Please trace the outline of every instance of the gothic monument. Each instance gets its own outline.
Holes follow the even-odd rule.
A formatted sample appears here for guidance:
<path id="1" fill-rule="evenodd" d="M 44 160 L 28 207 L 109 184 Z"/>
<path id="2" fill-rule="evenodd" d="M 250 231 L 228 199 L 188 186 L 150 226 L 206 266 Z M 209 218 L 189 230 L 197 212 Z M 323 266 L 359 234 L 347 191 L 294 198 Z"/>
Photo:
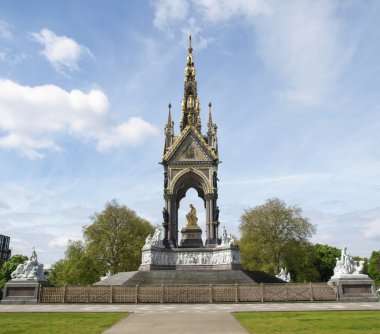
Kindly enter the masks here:
<path id="1" fill-rule="evenodd" d="M 239 251 L 232 236 L 228 236 L 225 227 L 221 236 L 219 238 L 219 209 L 217 204 L 218 194 L 218 167 L 219 161 L 218 152 L 217 127 L 212 118 L 210 102 L 206 135 L 202 133 L 202 128 L 200 112 L 200 103 L 198 98 L 197 89 L 196 73 L 190 35 L 185 73 L 184 90 L 181 106 L 182 111 L 179 135 L 175 135 L 171 112 L 171 104 L 169 104 L 168 119 L 165 128 L 165 135 L 163 156 L 161 164 L 164 168 L 164 196 L 165 204 L 163 210 L 163 236 L 158 229 L 154 236 L 148 236 L 142 254 L 142 263 L 139 270 L 175 269 L 241 269 Z M 206 212 L 205 220 L 197 216 L 197 209 L 191 203 L 186 218 L 186 224 L 179 233 L 178 220 L 178 212 L 180 203 L 190 188 L 194 188 L 203 201 Z M 202 228 L 204 228 L 205 236 L 205 245 L 202 239 Z"/>
<path id="2" fill-rule="evenodd" d="M 184 89 L 181 107 L 180 133 L 176 136 L 172 119 L 172 107 L 169 103 L 168 117 L 164 132 L 164 147 L 162 161 L 164 180 L 163 185 L 164 207 L 162 213 L 163 219 L 162 228 L 157 228 L 154 234 L 147 236 L 142 252 L 142 260 L 138 271 L 121 273 L 103 279 L 96 285 L 177 284 L 247 284 L 264 282 L 271 283 L 282 282 L 281 280 L 261 272 L 254 272 L 243 270 L 240 263 L 240 253 L 234 237 L 226 232 L 226 228 L 219 222 L 218 191 L 218 169 L 219 159 L 218 148 L 217 125 L 213 122 L 211 110 L 212 104 L 208 104 L 208 121 L 206 131 L 202 130 L 200 102 L 198 98 L 196 72 L 190 35 L 185 72 Z M 186 219 L 186 225 L 179 231 L 179 211 L 180 203 L 190 188 L 196 189 L 198 196 L 202 199 L 206 213 L 204 217 L 198 215 L 196 207 L 191 203 L 187 213 L 182 218 Z"/>

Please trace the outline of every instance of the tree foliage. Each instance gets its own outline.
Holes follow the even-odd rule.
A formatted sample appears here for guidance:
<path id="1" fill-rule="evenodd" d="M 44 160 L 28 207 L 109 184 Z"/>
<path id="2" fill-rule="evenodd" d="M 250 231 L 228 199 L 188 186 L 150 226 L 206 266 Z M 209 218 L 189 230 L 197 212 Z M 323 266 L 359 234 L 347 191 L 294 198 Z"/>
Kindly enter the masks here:
<path id="1" fill-rule="evenodd" d="M 14 255 L 7 261 L 1 266 L 0 273 L 0 290 L 2 290 L 7 281 L 11 280 L 11 273 L 16 270 L 17 266 L 22 263 L 24 263 L 27 259 L 28 261 L 28 257 L 23 255 Z"/>
<path id="2" fill-rule="evenodd" d="M 105 272 L 105 268 L 90 255 L 82 241 L 70 241 L 65 253 L 65 258 L 57 262 L 52 266 L 52 270 L 48 277 L 49 281 L 53 284 L 58 285 L 81 285 L 92 284 L 97 281 L 99 281 L 99 277 Z"/>
<path id="3" fill-rule="evenodd" d="M 379 286 L 380 282 L 380 251 L 373 251 L 369 260 L 367 268 L 368 274 Z"/>
<path id="4" fill-rule="evenodd" d="M 313 247 L 314 256 L 315 256 L 314 260 L 314 264 L 316 268 L 319 273 L 321 281 L 327 282 L 333 275 L 336 262 L 336 258 L 340 257 L 341 252 L 338 248 L 327 245 L 315 244 Z"/>
<path id="5" fill-rule="evenodd" d="M 65 254 L 65 258 L 54 264 L 49 279 L 53 284 L 61 285 L 66 284 L 91 284 L 97 281 L 109 271 L 113 274 L 120 272 L 137 270 L 141 262 L 141 250 L 145 242 L 147 235 L 154 233 L 154 227 L 147 221 L 137 216 L 137 214 L 123 205 L 119 205 L 115 200 L 106 204 L 105 209 L 100 213 L 95 213 L 91 218 L 93 223 L 83 228 L 84 241 L 71 242 L 68 247 Z"/>
<path id="6" fill-rule="evenodd" d="M 135 212 L 122 205 L 120 205 L 115 201 L 107 204 L 103 212 L 94 214 L 92 218 L 94 223 L 84 228 L 84 235 L 86 242 L 88 252 L 93 256 L 105 267 L 109 268 L 112 273 L 127 271 L 137 270 L 141 262 L 141 250 L 145 242 L 147 235 L 154 233 L 154 227 L 147 221 L 137 216 Z"/>
<path id="7" fill-rule="evenodd" d="M 302 216 L 302 210 L 296 206 L 288 206 L 281 200 L 277 198 L 273 198 L 267 200 L 264 204 L 245 211 L 241 218 L 240 230 L 242 236 L 239 243 L 241 251 L 241 261 L 243 266 L 248 269 L 265 271 L 271 274 L 277 274 L 281 267 L 286 267 L 290 272 L 293 280 L 298 281 L 303 281 L 318 280 L 319 276 L 313 265 L 313 254 L 311 246 L 308 240 L 315 231 L 315 227 L 306 218 Z"/>

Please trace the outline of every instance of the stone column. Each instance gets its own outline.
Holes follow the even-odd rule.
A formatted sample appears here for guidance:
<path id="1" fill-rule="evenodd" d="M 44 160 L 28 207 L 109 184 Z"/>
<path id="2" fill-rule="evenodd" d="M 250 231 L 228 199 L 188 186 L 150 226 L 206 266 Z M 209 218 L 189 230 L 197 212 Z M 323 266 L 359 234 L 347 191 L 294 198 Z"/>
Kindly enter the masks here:
<path id="1" fill-rule="evenodd" d="M 170 246 L 174 246 L 177 238 L 176 234 L 177 226 L 177 212 L 175 199 L 173 194 L 165 194 L 164 198 L 165 196 L 166 207 L 168 211 L 169 215 L 169 219 L 168 224 L 164 225 L 164 240 L 165 245 Z"/>
<path id="2" fill-rule="evenodd" d="M 207 240 L 211 239 L 210 238 L 210 233 L 211 229 L 210 224 L 209 213 L 210 209 L 209 200 L 205 199 L 206 207 L 206 243 L 207 245 Z"/>
<path id="3" fill-rule="evenodd" d="M 206 245 L 210 247 L 214 247 L 217 243 L 216 238 L 217 240 L 217 234 L 216 225 L 214 221 L 214 217 L 216 205 L 216 198 L 215 194 L 211 193 L 212 194 L 207 194 L 205 195 L 206 207 L 206 214 L 207 234 Z"/>

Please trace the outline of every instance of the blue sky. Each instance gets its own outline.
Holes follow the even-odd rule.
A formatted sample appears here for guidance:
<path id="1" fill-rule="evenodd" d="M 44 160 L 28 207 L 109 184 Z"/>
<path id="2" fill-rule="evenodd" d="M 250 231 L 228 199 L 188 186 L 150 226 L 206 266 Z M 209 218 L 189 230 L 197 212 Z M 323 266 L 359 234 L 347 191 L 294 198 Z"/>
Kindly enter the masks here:
<path id="1" fill-rule="evenodd" d="M 219 196 L 220 220 L 230 233 L 238 235 L 239 219 L 244 210 L 262 204 L 269 197 L 279 197 L 290 205 L 299 205 L 317 228 L 313 241 L 348 248 L 352 255 L 367 256 L 380 245 L 380 96 L 380 5 L 378 1 L 285 1 L 261 0 L 65 1 L 40 1 L 0 1 L 0 233 L 10 236 L 13 253 L 30 254 L 34 245 L 42 262 L 51 264 L 62 257 L 68 240 L 81 239 L 83 226 L 91 223 L 89 216 L 103 209 L 107 201 L 117 199 L 154 224 L 161 223 L 163 172 L 161 162 L 163 143 L 163 128 L 167 118 L 167 105 L 171 101 L 173 118 L 178 135 L 188 35 L 192 34 L 203 125 L 207 124 L 207 103 L 212 101 L 213 117 L 218 126 L 220 159 L 219 174 Z M 181 204 L 180 217 L 184 216 L 190 203 L 194 203 L 202 218 L 202 201 L 190 190 Z"/>

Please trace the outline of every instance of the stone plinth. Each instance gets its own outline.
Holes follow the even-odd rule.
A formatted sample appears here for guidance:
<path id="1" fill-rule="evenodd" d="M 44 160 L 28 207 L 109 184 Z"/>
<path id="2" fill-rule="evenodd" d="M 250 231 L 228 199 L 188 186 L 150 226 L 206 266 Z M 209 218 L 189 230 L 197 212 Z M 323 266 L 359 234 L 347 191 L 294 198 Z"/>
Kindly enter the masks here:
<path id="1" fill-rule="evenodd" d="M 184 270 L 222 270 L 241 269 L 240 258 L 240 252 L 237 246 L 228 245 L 226 246 L 219 246 L 215 248 L 191 248 L 187 249 L 181 248 L 165 248 L 150 246 L 142 248 L 142 262 L 140 266 L 139 271 L 167 269 Z"/>
<path id="2" fill-rule="evenodd" d="M 45 281 L 40 282 L 38 281 L 31 281 L 23 280 L 25 281 L 17 280 L 11 280 L 5 284 L 3 292 L 3 298 L 0 304 L 34 304 L 38 303 L 40 287 L 42 284 L 46 285 L 49 284 Z"/>
<path id="3" fill-rule="evenodd" d="M 351 274 L 341 275 L 337 277 L 333 277 L 329 280 L 328 284 L 334 287 L 334 288 L 338 293 L 338 297 L 339 301 L 346 302 L 377 302 L 380 300 L 377 296 L 374 281 L 366 275 L 360 274 L 355 275 Z"/>
<path id="4" fill-rule="evenodd" d="M 203 247 L 202 234 L 202 230 L 197 226 L 195 227 L 186 227 L 182 228 L 181 232 L 182 236 L 180 243 L 180 247 L 185 248 L 201 248 Z"/>

